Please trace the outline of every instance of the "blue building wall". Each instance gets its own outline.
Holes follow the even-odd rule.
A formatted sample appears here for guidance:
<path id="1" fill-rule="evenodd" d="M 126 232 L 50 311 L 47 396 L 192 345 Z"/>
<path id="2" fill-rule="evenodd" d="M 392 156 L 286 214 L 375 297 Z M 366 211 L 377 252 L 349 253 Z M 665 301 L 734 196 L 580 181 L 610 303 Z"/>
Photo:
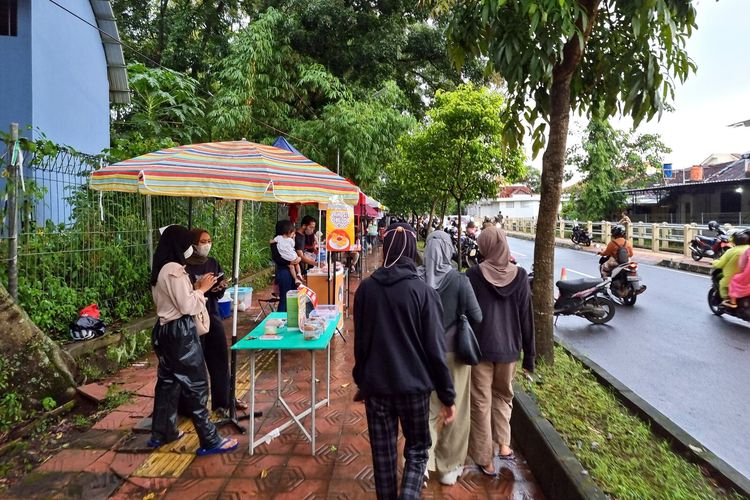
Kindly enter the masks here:
<path id="1" fill-rule="evenodd" d="M 109 84 L 107 76 L 107 65 L 99 32 L 48 1 L 34 1 L 31 16 L 32 34 L 31 45 L 32 72 L 31 77 L 33 97 L 32 124 L 55 143 L 68 145 L 83 153 L 96 154 L 109 147 Z M 96 21 L 89 0 L 66 0 L 64 6 L 96 26 Z M 32 0 L 20 0 L 19 4 L 30 4 Z"/>
<path id="2" fill-rule="evenodd" d="M 18 123 L 22 136 L 31 137 L 30 133 L 26 131 L 26 127 L 32 124 L 32 71 L 31 48 L 32 41 L 31 30 L 31 2 L 22 0 L 18 4 L 18 37 L 0 36 L 0 59 L 2 66 L 0 73 L 0 130 L 7 133 L 11 122 Z M 5 150 L 5 144 L 0 142 L 0 156 Z"/>

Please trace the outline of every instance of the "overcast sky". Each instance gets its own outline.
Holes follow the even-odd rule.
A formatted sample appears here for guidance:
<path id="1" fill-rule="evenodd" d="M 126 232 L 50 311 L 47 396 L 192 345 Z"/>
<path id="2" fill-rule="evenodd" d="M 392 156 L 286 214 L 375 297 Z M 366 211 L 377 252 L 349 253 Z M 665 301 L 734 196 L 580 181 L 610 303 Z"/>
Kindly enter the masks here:
<path id="1" fill-rule="evenodd" d="M 699 163 L 712 153 L 742 153 L 750 151 L 750 127 L 732 128 L 726 126 L 732 123 L 750 119 L 750 0 L 696 0 L 698 30 L 694 32 L 687 44 L 688 54 L 698 66 L 697 72 L 676 88 L 673 113 L 665 113 L 659 122 L 655 117 L 652 122 L 641 124 L 637 132 L 659 133 L 664 143 L 673 150 L 665 159 L 665 163 L 673 163 L 674 169 L 687 167 Z M 571 128 L 585 126 L 586 122 L 574 117 L 571 121 Z M 632 121 L 620 120 L 612 124 L 625 130 Z M 541 168 L 541 154 L 532 162 L 537 168 Z M 568 143 L 575 142 L 571 136 Z"/>

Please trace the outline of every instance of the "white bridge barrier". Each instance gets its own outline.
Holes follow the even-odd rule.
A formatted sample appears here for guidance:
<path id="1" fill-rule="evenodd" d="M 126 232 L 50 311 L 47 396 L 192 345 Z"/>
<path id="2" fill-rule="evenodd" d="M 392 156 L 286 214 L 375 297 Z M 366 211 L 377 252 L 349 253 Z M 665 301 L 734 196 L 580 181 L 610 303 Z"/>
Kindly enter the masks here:
<path id="1" fill-rule="evenodd" d="M 705 225 L 687 224 L 652 223 L 633 222 L 627 226 L 627 237 L 636 248 L 643 248 L 655 251 L 680 253 L 688 257 L 691 255 L 689 242 L 701 233 L 713 237 L 715 232 L 709 231 Z M 618 223 L 605 221 L 594 222 L 590 221 L 559 220 L 557 225 L 556 236 L 562 238 L 570 238 L 574 226 L 579 225 L 588 231 L 594 242 L 606 244 L 611 240 L 611 228 Z M 506 230 L 530 234 L 536 234 L 536 218 L 505 218 L 502 225 Z M 736 229 L 741 229 L 727 224 L 723 226 L 725 230 Z"/>

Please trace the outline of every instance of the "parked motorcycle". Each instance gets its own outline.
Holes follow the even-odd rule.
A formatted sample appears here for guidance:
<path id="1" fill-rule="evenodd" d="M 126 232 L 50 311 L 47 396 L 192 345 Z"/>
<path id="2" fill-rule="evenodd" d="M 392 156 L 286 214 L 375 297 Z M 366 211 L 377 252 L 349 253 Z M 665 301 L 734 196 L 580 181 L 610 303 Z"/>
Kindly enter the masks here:
<path id="1" fill-rule="evenodd" d="M 554 315 L 557 317 L 561 315 L 574 315 L 582 317 L 595 324 L 604 324 L 610 321 L 615 315 L 615 302 L 607 296 L 606 290 L 611 280 L 587 279 L 582 279 L 558 281 L 556 285 L 559 291 L 559 295 L 554 303 Z"/>
<path id="2" fill-rule="evenodd" d="M 720 291 L 719 283 L 722 277 L 722 269 L 714 269 L 711 275 L 712 285 L 708 293 L 708 306 L 715 315 L 720 316 L 726 314 L 750 322 L 750 297 L 746 297 L 738 299 L 736 308 L 731 308 L 723 306 Z"/>
<path id="3" fill-rule="evenodd" d="M 577 245 L 590 246 L 592 242 L 592 238 L 584 228 L 577 224 L 572 227 L 571 241 Z"/>
<path id="4" fill-rule="evenodd" d="M 691 255 L 695 261 L 700 261 L 704 256 L 716 259 L 720 258 L 727 249 L 731 247 L 727 233 L 716 221 L 710 221 L 707 226 L 710 231 L 715 231 L 716 237 L 710 237 L 701 235 L 697 235 L 690 243 Z"/>
<path id="5" fill-rule="evenodd" d="M 637 272 L 638 266 L 637 262 L 629 261 L 614 268 L 610 274 L 610 281 L 608 289 L 608 293 L 611 298 L 623 305 L 632 306 L 636 303 L 637 296 L 646 290 L 646 286 L 640 284 L 640 278 Z"/>

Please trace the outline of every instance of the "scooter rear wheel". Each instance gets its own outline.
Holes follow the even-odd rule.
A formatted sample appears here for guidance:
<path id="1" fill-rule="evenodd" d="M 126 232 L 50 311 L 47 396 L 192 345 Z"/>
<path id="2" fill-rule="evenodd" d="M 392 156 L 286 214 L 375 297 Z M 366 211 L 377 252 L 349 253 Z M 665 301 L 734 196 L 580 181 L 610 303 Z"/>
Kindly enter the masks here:
<path id="1" fill-rule="evenodd" d="M 615 302 L 608 298 L 598 296 L 586 300 L 586 303 L 602 309 L 605 314 L 596 314 L 590 313 L 584 314 L 584 317 L 591 322 L 595 324 L 604 324 L 610 321 L 614 317 L 616 309 Z"/>
<path id="2" fill-rule="evenodd" d="M 709 307 L 714 314 L 718 316 L 722 316 L 725 312 L 724 308 L 721 305 L 722 300 L 716 288 L 712 287 L 708 293 L 708 303 Z"/>
<path id="3" fill-rule="evenodd" d="M 691 250 L 691 256 L 696 262 L 701 260 L 703 256 L 702 254 L 693 250 L 692 252 Z"/>

